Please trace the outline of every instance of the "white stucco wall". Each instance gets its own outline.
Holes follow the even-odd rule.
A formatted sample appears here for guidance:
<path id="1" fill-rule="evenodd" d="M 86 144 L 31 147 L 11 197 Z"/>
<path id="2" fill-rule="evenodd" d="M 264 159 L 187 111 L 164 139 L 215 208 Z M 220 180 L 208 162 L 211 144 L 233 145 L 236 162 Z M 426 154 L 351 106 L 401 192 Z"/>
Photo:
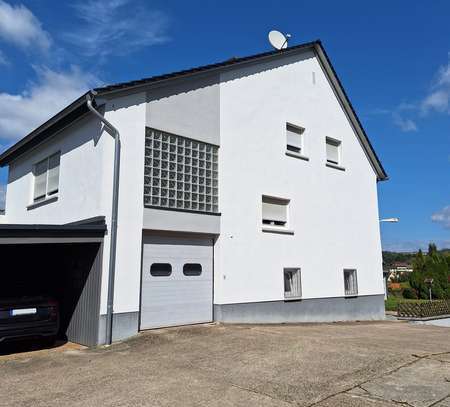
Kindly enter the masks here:
<path id="1" fill-rule="evenodd" d="M 10 165 L 5 222 L 10 223 L 45 224 L 63 224 L 98 216 L 105 216 L 108 230 L 110 226 L 114 148 L 114 140 L 108 132 L 102 130 L 100 121 L 92 116 L 88 115 L 42 145 L 16 160 Z M 116 263 L 116 283 L 114 312 L 139 311 L 140 270 L 143 203 L 144 149 L 145 137 L 145 92 L 113 99 L 105 104 L 105 117 L 118 128 L 121 134 L 121 168 L 120 175 L 118 233 Z M 57 151 L 61 151 L 60 174 L 58 200 L 32 209 L 26 209 L 32 202 L 33 178 L 32 169 L 34 164 Z M 106 233 L 104 241 L 101 304 L 101 314 L 106 313 L 107 286 L 108 278 L 110 233 Z"/>
<path id="2" fill-rule="evenodd" d="M 88 115 L 50 140 L 12 162 L 9 167 L 8 191 L 6 199 L 6 222 L 13 223 L 62 224 L 105 214 L 105 196 L 107 192 L 104 180 L 106 167 L 108 162 L 108 141 L 106 137 L 100 137 L 100 123 Z M 58 200 L 32 209 L 26 208 L 32 203 L 33 185 L 33 165 L 57 151 L 61 152 Z"/>
<path id="3" fill-rule="evenodd" d="M 143 210 L 144 166 L 145 132 L 145 93 L 139 93 L 119 98 L 115 98 L 106 104 L 106 112 L 105 117 L 118 128 L 121 136 L 121 161 L 119 195 L 118 225 L 115 284 L 114 313 L 134 312 L 139 310 L 141 255 Z M 106 312 L 106 302 L 107 282 L 106 277 L 103 281 L 102 296 L 102 313 Z M 110 205 L 107 213 L 112 213 Z M 110 171 L 112 181 L 112 165 Z M 113 157 L 113 150 L 110 155 Z M 111 197 L 108 202 L 111 203 Z"/>
<path id="4" fill-rule="evenodd" d="M 360 295 L 383 294 L 383 286 L 377 200 L 376 176 L 356 136 L 317 61 L 312 52 L 300 56 L 286 57 L 284 61 L 273 62 L 226 72 L 221 75 L 220 96 L 220 121 L 221 143 L 219 162 L 219 209 L 221 213 L 221 234 L 215 246 L 215 303 L 220 304 L 280 300 L 284 298 L 283 267 L 302 267 L 303 298 L 335 297 L 344 295 L 343 268 L 357 268 Z M 293 235 L 266 233 L 261 230 L 261 195 L 267 195 L 290 199 L 290 229 L 295 230 Z M 286 145 L 285 127 L 287 122 L 305 127 L 304 153 L 311 159 L 306 161 L 285 155 Z M 325 166 L 325 140 L 327 136 L 342 140 L 342 164 L 347 170 L 342 171 Z M 316 79 L 313 85 L 313 71 Z"/>
<path id="5" fill-rule="evenodd" d="M 218 145 L 220 139 L 219 116 L 219 74 L 211 74 L 199 78 L 184 80 L 177 80 L 170 84 L 159 88 L 151 88 L 147 94 L 146 117 L 146 125 L 153 128 L 212 144 Z"/>

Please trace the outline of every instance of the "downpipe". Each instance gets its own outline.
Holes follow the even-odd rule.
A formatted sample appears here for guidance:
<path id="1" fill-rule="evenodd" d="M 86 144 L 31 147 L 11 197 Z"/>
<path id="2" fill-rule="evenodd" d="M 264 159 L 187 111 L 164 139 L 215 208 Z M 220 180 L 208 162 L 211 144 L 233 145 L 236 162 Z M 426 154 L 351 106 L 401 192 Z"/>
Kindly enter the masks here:
<path id="1" fill-rule="evenodd" d="M 109 345 L 112 343 L 113 319 L 114 292 L 117 238 L 118 199 L 120 170 L 120 151 L 121 147 L 120 140 L 120 134 L 117 128 L 110 123 L 105 117 L 94 108 L 93 103 L 96 93 L 95 91 L 90 91 L 86 96 L 86 103 L 89 110 L 98 117 L 101 122 L 112 132 L 115 142 L 113 177 L 112 213 L 111 215 L 110 246 L 109 271 L 108 278 L 107 308 L 106 327 L 106 344 Z"/>

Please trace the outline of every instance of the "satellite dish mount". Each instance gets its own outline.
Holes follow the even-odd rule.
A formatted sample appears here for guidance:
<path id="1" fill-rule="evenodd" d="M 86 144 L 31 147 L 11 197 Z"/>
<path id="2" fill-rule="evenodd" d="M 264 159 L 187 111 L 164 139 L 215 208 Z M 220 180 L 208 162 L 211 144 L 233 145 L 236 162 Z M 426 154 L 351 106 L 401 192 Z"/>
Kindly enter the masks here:
<path id="1" fill-rule="evenodd" d="M 290 34 L 286 34 L 286 35 L 280 32 L 280 31 L 273 30 L 269 32 L 268 37 L 270 44 L 277 50 L 279 50 L 286 49 L 288 45 L 288 40 L 291 36 Z"/>

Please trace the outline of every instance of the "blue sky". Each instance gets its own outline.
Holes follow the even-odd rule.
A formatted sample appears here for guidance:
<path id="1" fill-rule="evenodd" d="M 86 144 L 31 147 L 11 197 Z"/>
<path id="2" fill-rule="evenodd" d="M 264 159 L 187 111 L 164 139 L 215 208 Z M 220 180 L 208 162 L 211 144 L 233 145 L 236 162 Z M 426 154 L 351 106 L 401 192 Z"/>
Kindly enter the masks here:
<path id="1" fill-rule="evenodd" d="M 412 250 L 433 240 L 441 247 L 450 247 L 450 26 L 450 1 L 394 1 L 361 2 L 309 1 L 143 1 L 121 0 L 58 2 L 42 0 L 26 0 L 18 2 L 0 0 L 0 147 L 2 151 L 89 88 L 98 85 L 140 78 L 269 50 L 266 35 L 270 29 L 275 28 L 291 34 L 291 44 L 321 39 L 368 134 L 390 177 L 389 181 L 379 184 L 380 217 L 400 217 L 399 224 L 381 224 L 383 244 L 385 249 Z M 0 172 L 0 196 L 4 190 L 7 174 L 4 170 Z"/>

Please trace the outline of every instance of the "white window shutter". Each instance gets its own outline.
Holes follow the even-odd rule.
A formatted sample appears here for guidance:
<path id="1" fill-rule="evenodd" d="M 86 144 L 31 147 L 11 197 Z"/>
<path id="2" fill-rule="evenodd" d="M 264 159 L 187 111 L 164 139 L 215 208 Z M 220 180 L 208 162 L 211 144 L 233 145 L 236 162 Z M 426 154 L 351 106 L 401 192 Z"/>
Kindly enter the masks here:
<path id="1" fill-rule="evenodd" d="M 327 161 L 329 161 L 335 163 L 339 163 L 339 143 L 327 139 L 326 144 L 326 149 Z"/>
<path id="2" fill-rule="evenodd" d="M 299 134 L 290 130 L 288 130 L 286 131 L 287 137 L 287 145 L 293 146 L 298 148 L 301 149 L 301 137 L 303 137 Z"/>
<path id="3" fill-rule="evenodd" d="M 60 155 L 59 153 L 49 157 L 48 178 L 47 194 L 51 194 L 56 192 L 58 191 L 59 183 L 59 175 L 60 159 Z"/>
<path id="4" fill-rule="evenodd" d="M 287 222 L 287 203 L 281 202 L 277 202 L 269 198 L 264 197 L 262 204 L 262 216 L 263 220 L 267 220 L 279 222 Z"/>
<path id="5" fill-rule="evenodd" d="M 34 172 L 34 192 L 33 196 L 35 200 L 42 198 L 46 196 L 47 180 L 47 170 L 48 160 L 45 160 L 35 165 Z"/>

